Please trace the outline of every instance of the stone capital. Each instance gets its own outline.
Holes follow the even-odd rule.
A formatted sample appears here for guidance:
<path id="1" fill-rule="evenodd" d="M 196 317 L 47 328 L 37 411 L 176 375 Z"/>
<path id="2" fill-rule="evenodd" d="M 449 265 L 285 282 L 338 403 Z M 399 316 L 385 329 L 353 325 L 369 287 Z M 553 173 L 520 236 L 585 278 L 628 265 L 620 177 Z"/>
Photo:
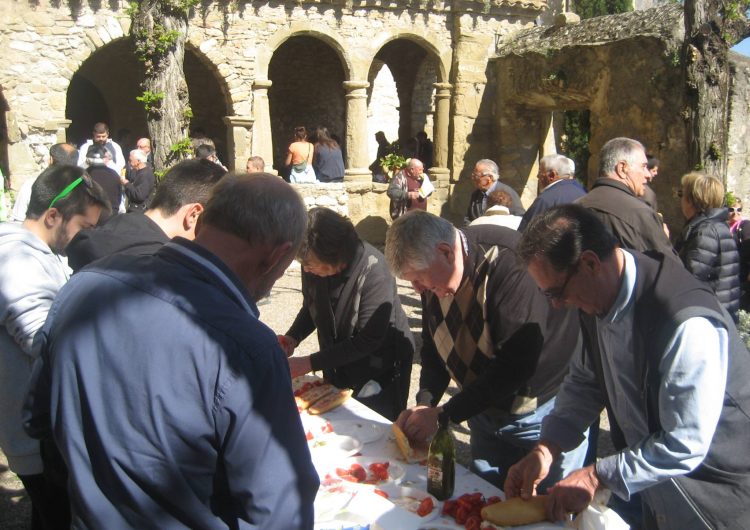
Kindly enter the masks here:
<path id="1" fill-rule="evenodd" d="M 252 86 L 254 91 L 266 91 L 272 86 L 273 82 L 267 79 L 255 79 Z"/>
<path id="2" fill-rule="evenodd" d="M 347 91 L 347 95 L 354 93 L 358 91 L 363 91 L 369 87 L 370 83 L 366 81 L 356 80 L 349 80 L 343 82 L 343 88 Z"/>
<path id="3" fill-rule="evenodd" d="M 46 121 L 44 125 L 44 130 L 52 132 L 56 132 L 61 129 L 66 130 L 71 124 L 73 120 L 63 119 L 56 120 L 50 120 Z"/>
<path id="4" fill-rule="evenodd" d="M 438 99 L 449 98 L 451 94 L 451 90 L 453 87 L 453 85 L 449 83 L 434 83 L 433 86 L 436 90 L 435 94 L 435 98 Z"/>
<path id="5" fill-rule="evenodd" d="M 254 122 L 254 118 L 247 116 L 226 116 L 222 118 L 222 119 L 225 124 L 229 126 L 236 127 L 251 128 Z"/>

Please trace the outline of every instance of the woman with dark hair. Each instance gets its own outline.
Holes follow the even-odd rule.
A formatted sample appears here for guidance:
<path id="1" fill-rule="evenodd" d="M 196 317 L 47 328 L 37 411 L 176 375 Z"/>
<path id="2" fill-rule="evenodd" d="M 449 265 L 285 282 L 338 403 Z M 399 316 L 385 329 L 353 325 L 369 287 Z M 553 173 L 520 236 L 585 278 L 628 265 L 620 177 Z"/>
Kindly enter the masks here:
<path id="1" fill-rule="evenodd" d="M 297 126 L 294 130 L 294 141 L 290 144 L 285 162 L 285 166 L 290 167 L 290 183 L 312 183 L 316 182 L 316 175 L 313 166 L 313 160 L 315 152 L 315 148 L 313 144 L 308 141 L 307 129 L 303 126 Z"/>
<path id="2" fill-rule="evenodd" d="M 292 377 L 321 369 L 325 379 L 337 387 L 353 389 L 356 399 L 393 421 L 406 406 L 414 347 L 414 341 L 397 293 L 396 283 L 386 264 L 382 253 L 359 238 L 350 220 L 329 209 L 313 208 L 309 213 L 309 225 L 299 256 L 303 269 L 302 281 L 303 305 L 290 329 L 278 339 L 288 355 Z M 297 345 L 316 329 L 320 350 L 312 355 L 291 357 Z"/>
<path id="3" fill-rule="evenodd" d="M 344 177 L 344 164 L 342 152 L 340 147 L 336 140 L 332 138 L 326 127 L 318 127 L 316 131 L 315 155 L 313 164 L 317 175 L 320 182 L 342 182 Z"/>
<path id="4" fill-rule="evenodd" d="M 687 222 L 675 247 L 687 270 L 700 280 L 709 285 L 722 305 L 736 321 L 740 298 L 740 265 L 737 247 L 727 224 L 728 210 L 722 206 L 724 201 L 724 189 L 720 180 L 713 176 L 695 172 L 684 175 L 681 180 L 682 189 L 678 193 L 681 200 L 681 208 Z"/>

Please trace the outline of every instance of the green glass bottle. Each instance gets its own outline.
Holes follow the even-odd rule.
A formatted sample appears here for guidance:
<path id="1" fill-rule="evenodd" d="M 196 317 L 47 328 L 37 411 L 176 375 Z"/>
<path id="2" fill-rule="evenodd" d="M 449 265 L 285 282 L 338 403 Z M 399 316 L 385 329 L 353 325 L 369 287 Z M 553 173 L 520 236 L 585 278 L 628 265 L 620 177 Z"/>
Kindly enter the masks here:
<path id="1" fill-rule="evenodd" d="M 438 417 L 439 428 L 430 445 L 427 463 L 428 472 L 427 491 L 440 501 L 448 499 L 453 495 L 455 478 L 455 443 L 449 425 L 448 413 L 443 410 Z"/>

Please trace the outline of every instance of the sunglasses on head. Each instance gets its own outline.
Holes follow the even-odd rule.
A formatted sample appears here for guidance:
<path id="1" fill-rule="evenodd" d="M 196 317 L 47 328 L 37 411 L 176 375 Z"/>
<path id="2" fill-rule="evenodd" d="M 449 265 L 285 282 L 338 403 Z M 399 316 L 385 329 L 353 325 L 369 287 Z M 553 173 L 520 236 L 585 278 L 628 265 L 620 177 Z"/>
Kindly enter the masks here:
<path id="1" fill-rule="evenodd" d="M 75 188 L 82 183 L 83 183 L 86 188 L 91 188 L 91 181 L 88 175 L 84 175 L 76 179 L 65 187 L 60 193 L 53 198 L 49 205 L 48 209 L 50 209 L 54 206 L 56 202 L 65 198 L 70 195 Z"/>
<path id="2" fill-rule="evenodd" d="M 733 213 L 737 212 L 738 213 L 742 212 L 742 207 L 728 207 L 728 209 L 729 213 Z"/>

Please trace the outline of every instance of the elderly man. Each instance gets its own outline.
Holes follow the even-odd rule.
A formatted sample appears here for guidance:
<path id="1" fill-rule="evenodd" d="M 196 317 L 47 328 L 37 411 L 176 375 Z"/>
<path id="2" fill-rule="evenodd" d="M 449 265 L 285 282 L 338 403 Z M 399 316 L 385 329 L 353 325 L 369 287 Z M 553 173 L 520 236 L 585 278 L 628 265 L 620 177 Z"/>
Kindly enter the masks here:
<path id="1" fill-rule="evenodd" d="M 575 178 L 575 162 L 569 158 L 558 154 L 551 154 L 539 159 L 539 168 L 538 179 L 539 187 L 542 191 L 523 216 L 518 229 L 522 232 L 532 218 L 554 206 L 571 203 L 584 196 L 586 191 Z"/>
<path id="2" fill-rule="evenodd" d="M 130 152 L 129 157 L 129 163 L 132 170 L 129 180 L 126 176 L 121 176 L 121 182 L 124 194 L 128 202 L 127 211 L 131 212 L 135 211 L 142 212 L 147 208 L 150 195 L 155 185 L 155 178 L 153 170 L 147 163 L 147 157 L 140 149 L 135 149 Z"/>
<path id="3" fill-rule="evenodd" d="M 493 191 L 504 191 L 510 195 L 513 202 L 510 211 L 511 214 L 520 216 L 524 214 L 524 209 L 517 193 L 509 186 L 499 181 L 499 169 L 497 165 L 494 161 L 487 159 L 482 159 L 476 163 L 471 175 L 473 185 L 476 187 L 470 198 L 470 202 L 465 220 L 465 224 L 469 224 L 474 220 L 483 215 L 487 208 L 487 195 Z"/>
<path id="4" fill-rule="evenodd" d="M 551 309 L 529 276 L 519 265 L 515 251 L 519 234 L 511 229 L 495 226 L 475 226 L 457 230 L 446 220 L 423 211 L 414 211 L 393 222 L 386 236 L 385 257 L 395 275 L 410 282 L 421 295 L 423 311 L 420 389 L 417 395 L 417 406 L 402 412 L 397 422 L 412 441 L 423 442 L 434 434 L 440 414 L 455 422 L 469 420 L 473 469 L 489 481 L 501 486 L 508 468 L 531 450 L 537 440 L 541 420 L 552 408 L 558 387 L 566 372 L 569 359 L 579 351 L 577 318 L 572 311 Z M 553 474 L 557 480 L 583 461 L 587 446 L 583 442 Z M 442 405 L 438 404 L 452 377 L 462 390 Z"/>
<path id="5" fill-rule="evenodd" d="M 505 489 L 507 495 L 529 497 L 560 451 L 575 445 L 584 429 L 607 406 L 614 441 L 619 452 L 568 476 L 549 491 L 548 515 L 558 520 L 585 507 L 599 488 L 606 487 L 625 499 L 637 492 L 643 492 L 645 528 L 673 529 L 698 528 L 744 528 L 750 518 L 750 454 L 747 450 L 750 433 L 750 355 L 740 339 L 730 316 L 723 310 L 710 289 L 674 261 L 654 252 L 652 257 L 619 248 L 614 238 L 591 211 L 573 204 L 552 209 L 531 221 L 517 249 L 531 276 L 556 307 L 569 304 L 580 308 L 586 356 L 576 357 L 558 395 L 554 410 L 544 421 L 540 444 L 509 473 Z"/>
<path id="6" fill-rule="evenodd" d="M 39 442 L 29 437 L 24 431 L 21 416 L 21 408 L 36 351 L 32 349 L 33 339 L 44 323 L 56 295 L 69 276 L 69 271 L 60 259 L 68 242 L 80 229 L 95 226 L 102 212 L 110 209 L 104 190 L 86 176 L 82 168 L 69 165 L 53 165 L 45 170 L 34 183 L 25 219 L 22 224 L 12 223 L 0 224 L 0 349 L 0 448 L 7 457 L 9 468 L 19 476 L 31 499 L 33 528 L 63 528 L 69 520 L 64 485 L 57 489 L 43 472 L 43 465 Z"/>
<path id="7" fill-rule="evenodd" d="M 87 151 L 92 144 L 97 144 L 103 146 L 110 152 L 111 159 L 107 164 L 121 176 L 127 162 L 120 146 L 110 138 L 110 131 L 108 125 L 102 122 L 99 122 L 94 125 L 92 133 L 92 139 L 87 140 L 79 149 L 78 166 L 85 167 Z M 116 204 L 112 206 L 116 209 Z"/>
<path id="8" fill-rule="evenodd" d="M 265 163 L 263 158 L 259 156 L 255 155 L 248 158 L 246 165 L 246 170 L 248 173 L 263 172 L 265 167 Z"/>
<path id="9" fill-rule="evenodd" d="M 391 219 L 395 219 L 407 212 L 417 209 L 426 210 L 427 206 L 427 197 L 423 196 L 420 191 L 425 177 L 423 164 L 418 158 L 411 158 L 407 163 L 406 167 L 398 173 L 392 178 L 387 191 L 387 195 L 391 199 L 390 208 Z"/>
<path id="10" fill-rule="evenodd" d="M 153 161 L 153 155 L 150 138 L 139 138 L 136 143 L 136 148 L 142 151 L 147 157 L 147 162 L 152 168 L 154 164 Z"/>
<path id="11" fill-rule="evenodd" d="M 591 209 L 602 222 L 615 236 L 621 247 L 640 251 L 655 250 L 679 261 L 666 235 L 656 212 L 642 200 L 648 173 L 645 149 L 641 143 L 625 137 L 619 137 L 608 141 L 601 149 L 599 163 L 599 176 L 589 193 L 575 202 Z"/>
<path id="12" fill-rule="evenodd" d="M 178 236 L 192 240 L 201 214 L 214 186 L 225 173 L 221 167 L 209 161 L 190 159 L 176 164 L 165 175 L 145 212 L 132 212 L 115 217 L 102 226 L 92 230 L 82 230 L 72 240 L 66 250 L 70 267 L 75 271 L 100 258 L 119 252 L 131 254 L 153 254 L 171 239 Z"/>
<path id="13" fill-rule="evenodd" d="M 307 223 L 304 201 L 288 184 L 270 174 L 228 176 L 217 185 L 207 204 L 194 242 L 177 237 L 152 256 L 114 255 L 77 273 L 61 292 L 39 340 L 42 358 L 29 400 L 27 429 L 36 434 L 51 430 L 69 469 L 74 528 L 135 528 L 158 527 L 312 529 L 313 501 L 319 484 L 293 397 L 287 360 L 273 331 L 259 321 L 256 302 L 264 297 L 294 259 Z"/>

